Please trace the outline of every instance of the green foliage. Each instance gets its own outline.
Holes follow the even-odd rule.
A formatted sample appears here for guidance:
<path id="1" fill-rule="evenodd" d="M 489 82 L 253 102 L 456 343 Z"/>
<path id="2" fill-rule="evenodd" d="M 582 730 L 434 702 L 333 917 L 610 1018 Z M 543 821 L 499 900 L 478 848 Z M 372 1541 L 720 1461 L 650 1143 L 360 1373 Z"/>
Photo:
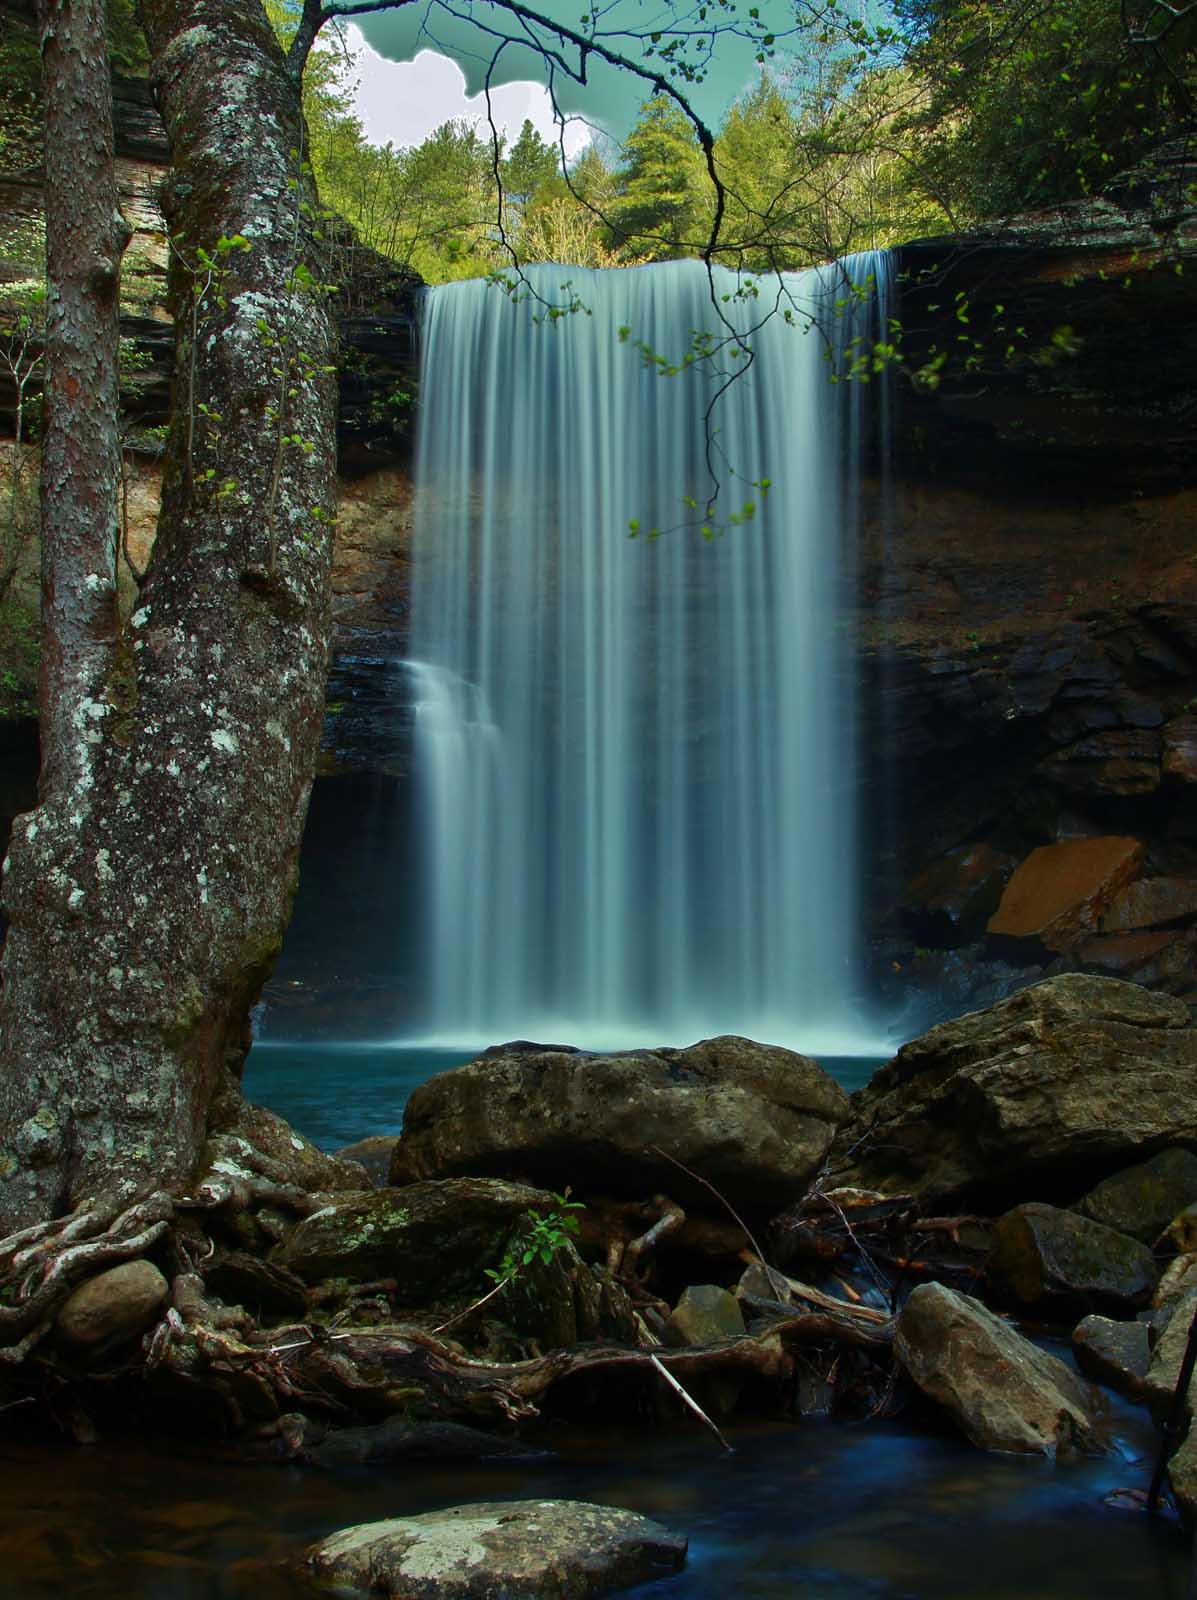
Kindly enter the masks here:
<path id="1" fill-rule="evenodd" d="M 560 170 L 560 159 L 558 151 L 543 139 L 529 119 L 525 119 L 519 137 L 501 162 L 500 173 L 505 193 L 509 201 L 522 209 L 531 201 L 537 190 L 556 179 Z"/>
<path id="2" fill-rule="evenodd" d="M 583 1203 L 569 1200 L 569 1188 L 562 1193 L 553 1195 L 557 1208 L 544 1212 L 526 1211 L 509 1238 L 498 1268 L 486 1268 L 486 1273 L 497 1285 L 516 1280 L 537 1261 L 548 1265 L 558 1251 L 568 1245 L 579 1230 L 579 1222 L 574 1213 L 584 1209 Z"/>
<path id="3" fill-rule="evenodd" d="M 713 197 L 704 156 L 691 123 L 672 100 L 657 94 L 643 106 L 640 117 L 624 145 L 625 161 L 618 174 L 618 193 L 610 208 L 609 219 L 614 237 L 621 250 L 639 259 L 666 259 L 698 254 L 706 242 L 713 213 Z"/>
<path id="4" fill-rule="evenodd" d="M 1159 144 L 1191 126 L 1197 50 L 1197 10 L 1174 12 L 1152 0 L 920 0 L 901 0 L 900 11 L 912 37 L 911 66 L 926 88 L 921 102 L 911 109 L 906 125 L 918 141 L 912 180 L 921 191 L 940 200 L 961 223 L 1090 194 Z"/>

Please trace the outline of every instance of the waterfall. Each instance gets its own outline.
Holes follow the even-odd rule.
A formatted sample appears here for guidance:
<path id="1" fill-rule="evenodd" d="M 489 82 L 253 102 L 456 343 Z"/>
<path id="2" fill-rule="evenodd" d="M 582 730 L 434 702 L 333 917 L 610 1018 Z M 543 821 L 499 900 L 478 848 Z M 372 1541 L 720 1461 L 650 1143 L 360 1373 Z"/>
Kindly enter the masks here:
<path id="1" fill-rule="evenodd" d="M 859 998 L 856 720 L 844 636 L 851 594 L 863 384 L 829 379 L 871 335 L 888 263 L 879 253 L 779 281 L 762 277 L 758 296 L 736 296 L 736 278 L 716 272 L 720 311 L 748 333 L 753 362 L 702 420 L 712 393 L 738 365 L 732 355 L 668 376 L 637 345 L 679 366 L 697 331 L 719 329 L 704 268 L 693 261 L 601 273 L 547 266 L 528 271 L 536 294 L 559 302 L 564 278 L 585 309 L 551 320 L 534 297 L 514 306 L 481 280 L 431 290 L 424 317 L 410 659 L 421 854 L 426 881 L 427 1034 L 456 1042 L 531 1037 L 592 1046 L 689 1042 L 707 1033 L 737 1032 L 818 1052 L 862 1053 L 876 1036 Z M 755 506 L 753 515 L 703 538 L 685 498 L 706 502 L 708 445 L 721 483 L 717 518 Z"/>

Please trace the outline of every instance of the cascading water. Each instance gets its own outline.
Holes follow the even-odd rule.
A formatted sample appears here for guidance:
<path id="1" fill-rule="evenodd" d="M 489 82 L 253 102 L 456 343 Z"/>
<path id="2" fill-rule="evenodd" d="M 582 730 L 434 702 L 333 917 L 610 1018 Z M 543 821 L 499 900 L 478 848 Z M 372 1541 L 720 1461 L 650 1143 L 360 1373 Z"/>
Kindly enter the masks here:
<path id="1" fill-rule="evenodd" d="M 700 329 L 719 332 L 706 272 L 697 262 L 567 276 L 588 312 L 534 323 L 535 299 L 512 307 L 481 281 L 432 290 L 425 311 L 410 670 L 426 881 L 428 1034 L 454 1040 L 549 1037 L 592 1046 L 676 1042 L 725 1031 L 846 1055 L 873 1047 L 858 984 L 854 698 L 841 637 L 853 556 L 861 384 L 828 381 L 874 318 L 889 267 L 881 254 L 760 286 L 760 297 L 736 297 L 733 275 L 715 273 L 721 311 L 745 330 L 763 319 L 766 289 L 786 305 L 747 338 L 755 360 L 716 404 L 711 423 L 723 518 L 754 501 L 754 516 L 705 542 L 683 497 L 706 502 L 704 410 L 722 377 L 702 365 L 665 377 L 634 348 L 638 341 L 677 364 Z M 532 288 L 558 302 L 565 268 L 531 268 Z M 630 540 L 629 522 L 664 534 Z"/>

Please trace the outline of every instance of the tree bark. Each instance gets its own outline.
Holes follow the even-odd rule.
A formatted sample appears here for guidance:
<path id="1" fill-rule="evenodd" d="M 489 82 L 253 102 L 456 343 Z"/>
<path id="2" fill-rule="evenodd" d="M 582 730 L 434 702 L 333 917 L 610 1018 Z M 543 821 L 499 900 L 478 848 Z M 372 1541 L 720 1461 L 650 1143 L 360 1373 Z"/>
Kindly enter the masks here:
<path id="1" fill-rule="evenodd" d="M 173 171 L 166 207 L 174 244 L 177 377 L 157 542 L 136 610 L 126 622 L 116 620 L 110 591 L 116 503 L 90 531 L 109 556 L 66 590 L 53 551 L 51 580 L 62 603 L 46 613 L 55 659 L 87 665 L 53 667 L 51 739 L 38 809 L 17 821 L 3 888 L 9 924 L 0 1002 L 0 1232 L 62 1214 L 87 1198 L 186 1186 L 209 1128 L 234 1106 L 249 1012 L 281 942 L 296 879 L 299 841 L 316 757 L 327 656 L 335 451 L 334 328 L 327 296 L 312 285 L 314 194 L 305 168 L 298 82 L 289 74 L 258 0 L 144 0 L 142 11 L 159 103 L 172 145 Z"/>

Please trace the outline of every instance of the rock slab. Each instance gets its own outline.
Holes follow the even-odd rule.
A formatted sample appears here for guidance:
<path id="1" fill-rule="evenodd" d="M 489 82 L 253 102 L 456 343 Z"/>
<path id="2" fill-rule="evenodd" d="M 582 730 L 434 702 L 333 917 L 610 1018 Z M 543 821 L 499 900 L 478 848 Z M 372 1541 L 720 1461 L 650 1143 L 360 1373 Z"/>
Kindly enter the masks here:
<path id="1" fill-rule="evenodd" d="M 1184 1003 L 1113 978 L 1070 974 L 1040 982 L 988 1009 L 939 1025 L 907 1045 L 852 1098 L 852 1115 L 837 1136 L 836 1180 L 886 1192 L 941 1197 L 978 1189 L 1017 1200 L 1040 1177 L 1057 1183 L 1071 1171 L 1080 1187 L 1167 1144 L 1197 1140 L 1197 1036 Z"/>
<path id="2" fill-rule="evenodd" d="M 950 1413 L 972 1443 L 986 1450 L 1054 1457 L 1102 1451 L 1086 1388 L 1062 1361 L 1040 1350 L 975 1299 L 930 1282 L 914 1289 L 898 1318 L 895 1334 L 896 1357 L 921 1390 Z"/>
<path id="3" fill-rule="evenodd" d="M 849 1103 L 842 1089 L 811 1058 L 728 1035 L 686 1048 L 603 1055 L 528 1044 L 496 1047 L 465 1066 L 432 1078 L 413 1092 L 405 1109 L 404 1130 L 391 1169 L 392 1184 L 469 1174 L 523 1178 L 553 1188 L 639 1197 L 661 1191 L 703 1211 L 715 1206 L 710 1193 L 652 1147 L 693 1169 L 735 1205 L 755 1211 L 775 1210 L 802 1194 L 822 1163 Z"/>
<path id="4" fill-rule="evenodd" d="M 652 1520 L 623 1509 L 568 1501 L 527 1500 L 464 1505 L 413 1517 L 360 1525 L 340 1531 L 310 1548 L 303 1560 L 304 1574 L 322 1589 L 349 1600 L 494 1600 L 587 1600 L 674 1573 L 684 1565 L 688 1541 Z"/>
<path id="5" fill-rule="evenodd" d="M 1033 940 L 1052 952 L 1064 952 L 1098 929 L 1107 907 L 1137 874 L 1144 854 L 1142 842 L 1123 835 L 1068 840 L 1035 848 L 1014 872 L 988 925 L 989 934 L 1009 939 Z"/>

